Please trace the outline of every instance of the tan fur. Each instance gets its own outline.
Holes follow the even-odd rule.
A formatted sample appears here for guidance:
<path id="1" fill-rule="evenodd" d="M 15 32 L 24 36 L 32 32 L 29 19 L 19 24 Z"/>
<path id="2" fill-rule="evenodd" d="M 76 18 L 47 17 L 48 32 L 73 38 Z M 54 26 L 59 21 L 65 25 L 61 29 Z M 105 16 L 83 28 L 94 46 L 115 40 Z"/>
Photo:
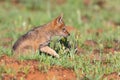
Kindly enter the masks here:
<path id="1" fill-rule="evenodd" d="M 48 46 L 49 43 L 52 37 L 57 36 L 61 36 L 66 37 L 70 34 L 69 33 L 66 29 L 65 25 L 62 18 L 63 16 L 61 15 L 59 16 L 55 19 L 49 23 L 35 28 L 29 31 L 18 39 L 13 46 L 13 52 L 16 54 L 22 54 L 22 55 L 26 53 L 35 52 L 38 50 L 42 51 L 43 52 L 47 53 L 58 58 L 59 58 L 59 56 L 54 50 L 49 47 Z"/>

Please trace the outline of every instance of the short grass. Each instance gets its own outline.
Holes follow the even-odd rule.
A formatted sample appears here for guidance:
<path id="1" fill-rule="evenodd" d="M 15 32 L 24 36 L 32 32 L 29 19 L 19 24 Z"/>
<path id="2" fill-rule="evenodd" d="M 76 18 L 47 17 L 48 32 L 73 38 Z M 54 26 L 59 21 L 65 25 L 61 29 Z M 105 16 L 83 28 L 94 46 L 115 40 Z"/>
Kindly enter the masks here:
<path id="1" fill-rule="evenodd" d="M 115 52 L 115 54 L 110 53 L 106 55 L 103 54 L 107 54 L 103 52 L 102 51 L 106 45 L 111 48 L 115 46 L 112 44 L 116 39 L 119 43 L 118 44 L 118 50 L 120 47 L 120 13 L 120 5 L 119 7 L 120 0 L 104 0 L 107 2 L 106 3 L 103 8 L 96 4 L 96 0 L 90 0 L 92 1 L 90 5 L 86 6 L 83 4 L 83 0 L 75 0 L 77 1 L 71 0 L 66 0 L 66 2 L 59 4 L 54 1 L 52 2 L 48 0 L 19 0 L 21 4 L 14 4 L 9 1 L 10 0 L 5 0 L 5 2 L 0 2 L 0 55 L 5 54 L 12 56 L 11 50 L 12 46 L 17 39 L 23 34 L 35 26 L 38 26 L 47 23 L 52 20 L 57 16 L 61 14 L 62 12 L 64 15 L 65 24 L 73 26 L 78 29 L 79 33 L 78 32 L 79 36 L 76 38 L 74 34 L 70 34 L 72 35 L 68 38 L 68 40 L 72 46 L 70 50 L 65 52 L 65 48 L 58 41 L 57 43 L 53 40 L 50 45 L 51 47 L 57 51 L 60 56 L 60 59 L 57 59 L 50 56 L 46 55 L 42 52 L 40 56 L 37 52 L 35 55 L 26 56 L 22 56 L 19 58 L 20 60 L 33 59 L 37 60 L 40 62 L 39 69 L 40 71 L 44 66 L 45 73 L 50 66 L 61 66 L 65 68 L 73 69 L 75 72 L 77 76 L 78 80 L 82 77 L 80 76 L 84 74 L 87 76 L 82 80 L 86 80 L 87 78 L 91 80 L 99 80 L 103 74 L 107 74 L 113 72 L 120 72 L 120 52 Z M 94 49 L 97 49 L 101 51 L 101 58 L 105 56 L 107 60 L 106 67 L 105 64 L 101 61 L 103 60 L 95 61 L 93 62 L 95 63 L 91 63 L 90 55 Z M 97 42 L 98 46 L 97 47 L 85 46 L 84 43 L 87 40 L 92 40 Z M 78 45 L 83 49 L 86 51 L 84 52 L 79 55 L 75 54 L 76 49 L 75 48 L 76 45 Z M 97 36 L 95 32 L 93 32 L 92 30 L 97 30 L 102 28 L 103 32 Z M 87 22 L 85 22 L 82 18 L 85 16 L 86 19 L 87 17 Z M 0 73 L 4 72 L 2 69 L 3 67 L 4 66 L 0 67 Z M 93 33 L 88 33 L 87 30 L 91 30 Z M 7 40 L 12 39 L 12 42 Z M 41 63 L 45 63 L 42 66 Z"/>

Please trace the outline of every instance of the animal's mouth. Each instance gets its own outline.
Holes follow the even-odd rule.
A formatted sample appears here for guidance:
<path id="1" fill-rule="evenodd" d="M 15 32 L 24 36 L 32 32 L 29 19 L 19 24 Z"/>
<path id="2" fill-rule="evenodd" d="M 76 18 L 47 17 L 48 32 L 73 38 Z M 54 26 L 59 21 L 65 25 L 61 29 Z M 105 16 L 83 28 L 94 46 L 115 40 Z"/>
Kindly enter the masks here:
<path id="1" fill-rule="evenodd" d="M 67 37 L 70 36 L 69 32 L 68 34 L 63 37 Z"/>
<path id="2" fill-rule="evenodd" d="M 68 33 L 68 36 L 70 36 L 70 33 Z"/>

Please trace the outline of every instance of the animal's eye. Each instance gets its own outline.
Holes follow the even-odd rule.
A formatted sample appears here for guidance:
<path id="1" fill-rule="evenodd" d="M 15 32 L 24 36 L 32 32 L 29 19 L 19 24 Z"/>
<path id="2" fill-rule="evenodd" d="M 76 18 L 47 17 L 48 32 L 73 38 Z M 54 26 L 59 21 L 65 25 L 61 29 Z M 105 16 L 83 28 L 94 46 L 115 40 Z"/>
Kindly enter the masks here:
<path id="1" fill-rule="evenodd" d="M 66 32 L 66 29 L 64 28 L 61 29 L 63 30 L 61 31 Z"/>
<path id="2" fill-rule="evenodd" d="M 62 28 L 63 32 L 65 29 L 66 28 Z"/>
<path id="3" fill-rule="evenodd" d="M 62 28 L 62 30 L 65 30 L 65 28 Z"/>

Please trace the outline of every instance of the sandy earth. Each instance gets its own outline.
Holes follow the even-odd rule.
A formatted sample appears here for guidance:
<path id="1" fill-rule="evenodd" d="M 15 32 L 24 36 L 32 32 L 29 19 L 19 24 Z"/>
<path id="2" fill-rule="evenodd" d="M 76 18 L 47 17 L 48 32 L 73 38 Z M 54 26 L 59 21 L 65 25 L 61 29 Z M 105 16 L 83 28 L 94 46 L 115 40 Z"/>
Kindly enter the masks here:
<path id="1" fill-rule="evenodd" d="M 0 57 L 0 64 L 3 65 L 4 68 L 7 69 L 11 69 L 12 71 L 12 73 L 4 73 L 3 71 L 2 76 L 2 80 L 15 80 L 13 79 L 17 80 L 21 80 L 22 78 L 26 80 L 55 80 L 53 79 L 58 80 L 74 80 L 76 79 L 76 75 L 75 74 L 72 70 L 68 69 L 66 69 L 59 67 L 55 67 L 57 66 L 52 67 L 46 72 L 43 71 L 45 70 L 41 71 L 43 70 L 39 70 L 38 63 L 39 62 L 34 60 L 24 61 L 19 61 L 9 57 L 5 55 L 4 55 Z M 28 68 L 28 72 L 27 70 Z"/>

